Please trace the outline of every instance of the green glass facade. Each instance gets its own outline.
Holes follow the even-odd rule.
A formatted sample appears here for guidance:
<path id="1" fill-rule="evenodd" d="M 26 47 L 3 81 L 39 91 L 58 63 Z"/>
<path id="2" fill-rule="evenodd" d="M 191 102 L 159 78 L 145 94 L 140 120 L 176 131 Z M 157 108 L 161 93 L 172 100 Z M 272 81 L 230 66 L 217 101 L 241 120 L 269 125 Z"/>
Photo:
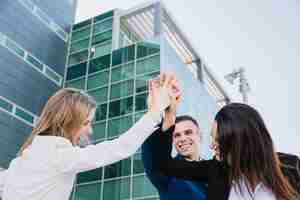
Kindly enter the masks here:
<path id="1" fill-rule="evenodd" d="M 73 87 L 85 90 L 97 100 L 97 109 L 95 119 L 93 123 L 94 132 L 92 136 L 92 141 L 96 143 L 115 138 L 130 128 L 146 111 L 146 100 L 148 92 L 147 81 L 153 77 L 158 75 L 160 71 L 160 45 L 142 42 L 123 48 L 112 51 L 112 38 L 113 10 L 80 23 L 73 26 L 71 41 L 69 46 L 68 63 L 65 79 L 65 87 Z M 98 169 L 79 174 L 75 185 L 73 193 L 70 199 L 75 200 L 112 200 L 135 199 L 155 200 L 159 198 L 155 189 L 145 175 L 140 152 L 138 151 L 134 156 L 111 165 Z"/>

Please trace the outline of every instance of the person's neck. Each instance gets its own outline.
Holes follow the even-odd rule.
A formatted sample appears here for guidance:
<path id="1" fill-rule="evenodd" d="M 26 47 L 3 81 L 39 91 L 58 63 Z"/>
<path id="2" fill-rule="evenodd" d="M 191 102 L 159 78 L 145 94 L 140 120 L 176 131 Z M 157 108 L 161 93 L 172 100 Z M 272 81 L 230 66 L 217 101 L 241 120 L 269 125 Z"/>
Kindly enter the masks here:
<path id="1" fill-rule="evenodd" d="M 185 160 L 190 161 L 200 161 L 201 159 L 199 155 L 197 154 L 193 155 L 192 155 L 184 157 Z"/>

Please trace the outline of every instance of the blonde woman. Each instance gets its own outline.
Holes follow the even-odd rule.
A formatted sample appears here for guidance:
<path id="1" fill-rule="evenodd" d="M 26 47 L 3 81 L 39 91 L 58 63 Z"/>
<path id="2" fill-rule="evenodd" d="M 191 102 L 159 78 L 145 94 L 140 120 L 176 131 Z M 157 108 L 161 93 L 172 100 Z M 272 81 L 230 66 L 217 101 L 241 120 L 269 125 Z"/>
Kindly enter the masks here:
<path id="1" fill-rule="evenodd" d="M 164 74 L 161 79 L 161 83 L 159 87 L 152 81 L 150 81 L 148 111 L 132 128 L 115 140 L 107 141 L 94 145 L 89 145 L 84 148 L 78 148 L 80 138 L 92 132 L 92 128 L 91 123 L 93 119 L 96 107 L 95 101 L 84 92 L 68 88 L 60 90 L 48 100 L 44 108 L 39 121 L 33 130 L 31 135 L 22 147 L 20 151 L 20 155 L 11 162 L 9 168 L 0 175 L 0 188 L 2 185 L 2 200 L 65 200 L 69 199 L 73 184 L 77 173 L 105 166 L 126 158 L 135 153 L 138 148 L 150 134 L 154 132 L 158 124 L 161 120 L 161 115 L 164 110 L 169 104 L 169 96 L 167 91 L 174 79 L 173 75 Z"/>

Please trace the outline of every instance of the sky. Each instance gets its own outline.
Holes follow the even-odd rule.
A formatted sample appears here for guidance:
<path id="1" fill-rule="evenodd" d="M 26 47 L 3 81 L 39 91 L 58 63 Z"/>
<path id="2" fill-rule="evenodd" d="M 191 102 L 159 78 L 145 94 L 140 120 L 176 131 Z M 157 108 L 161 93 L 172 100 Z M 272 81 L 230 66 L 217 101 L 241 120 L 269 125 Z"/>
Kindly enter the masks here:
<path id="1" fill-rule="evenodd" d="M 211 0 L 207 1 L 201 0 L 164 0 L 163 2 L 174 17 L 181 29 L 216 76 L 234 101 L 241 103 L 242 99 L 238 89 L 238 84 L 231 85 L 225 81 L 224 76 L 242 65 L 246 71 L 246 76 L 251 88 L 249 95 L 249 104 L 253 106 L 261 113 L 272 136 L 277 150 L 296 154 L 300 156 L 300 109 L 299 105 L 300 99 L 300 25 L 300 0 L 287 0 L 283 1 L 277 0 L 229 0 L 225 1 L 219 0 Z M 76 17 L 76 23 L 115 8 L 126 9 L 144 2 L 144 0 L 78 0 L 78 5 Z"/>

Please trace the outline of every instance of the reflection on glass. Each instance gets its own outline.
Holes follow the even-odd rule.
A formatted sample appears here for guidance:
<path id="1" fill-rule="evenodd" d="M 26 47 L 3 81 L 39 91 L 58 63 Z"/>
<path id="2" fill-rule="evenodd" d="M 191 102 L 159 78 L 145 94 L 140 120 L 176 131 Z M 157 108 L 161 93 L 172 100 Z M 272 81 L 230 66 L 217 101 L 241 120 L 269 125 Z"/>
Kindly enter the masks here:
<path id="1" fill-rule="evenodd" d="M 133 108 L 133 97 L 128 97 L 130 98 L 127 98 L 115 101 L 110 102 L 109 109 L 109 117 L 114 117 L 127 114 L 132 112 Z"/>
<path id="2" fill-rule="evenodd" d="M 125 178 L 125 179 L 106 181 L 104 182 L 103 195 L 103 200 L 122 200 L 129 199 L 130 195 L 130 178 Z"/>
<path id="3" fill-rule="evenodd" d="M 156 195 L 157 194 L 156 190 L 153 185 L 152 185 L 147 177 L 143 175 L 139 176 L 133 177 L 133 197 L 136 198 L 140 197 Z"/>

